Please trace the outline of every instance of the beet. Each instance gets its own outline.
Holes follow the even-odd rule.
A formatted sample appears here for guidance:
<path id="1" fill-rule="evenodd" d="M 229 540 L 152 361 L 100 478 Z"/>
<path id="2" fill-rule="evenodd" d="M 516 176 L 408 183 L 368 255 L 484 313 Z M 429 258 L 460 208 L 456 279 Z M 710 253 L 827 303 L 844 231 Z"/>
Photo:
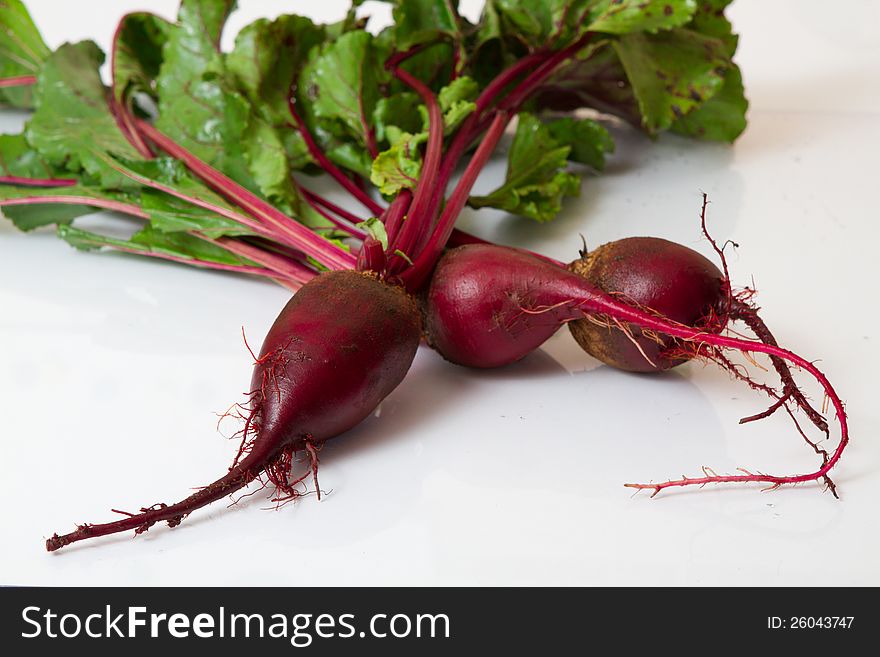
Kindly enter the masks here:
<path id="1" fill-rule="evenodd" d="M 233 493 L 264 474 L 276 487 L 282 499 L 299 495 L 288 476 L 294 455 L 301 451 L 310 457 L 314 473 L 317 467 L 317 449 L 325 441 L 347 431 L 371 414 L 382 400 L 402 381 L 414 358 L 421 336 L 418 306 L 407 292 L 382 282 L 373 274 L 345 271 L 324 273 L 305 285 L 286 305 L 267 334 L 254 369 L 242 450 L 227 474 L 180 502 L 171 505 L 159 504 L 117 521 L 104 524 L 79 526 L 73 533 L 49 538 L 45 546 L 51 551 L 80 540 L 130 530 L 139 535 L 161 520 L 174 527 L 193 511 Z"/>
<path id="2" fill-rule="evenodd" d="M 561 282 L 560 275 L 580 283 L 577 277 L 521 251 L 485 244 L 471 244 L 448 250 L 438 262 L 423 298 L 426 341 L 447 360 L 460 365 L 479 368 L 493 368 L 517 361 L 538 347 L 557 331 L 562 323 L 571 317 L 569 308 L 559 308 L 540 313 L 531 313 L 527 310 L 538 306 L 537 296 L 547 294 Z"/>
<path id="3" fill-rule="evenodd" d="M 723 272 L 709 260 L 692 249 L 664 239 L 649 237 L 632 237 L 608 243 L 584 255 L 569 266 L 570 270 L 584 277 L 598 289 L 627 303 L 686 326 L 703 326 L 715 333 L 724 328 L 719 320 L 725 313 L 728 285 Z M 628 334 L 618 328 L 583 319 L 570 322 L 569 329 L 580 346 L 593 357 L 616 368 L 636 372 L 650 372 L 669 369 L 686 361 L 688 356 L 675 348 L 675 341 L 666 336 L 645 335 L 639 327 L 631 326 Z"/>

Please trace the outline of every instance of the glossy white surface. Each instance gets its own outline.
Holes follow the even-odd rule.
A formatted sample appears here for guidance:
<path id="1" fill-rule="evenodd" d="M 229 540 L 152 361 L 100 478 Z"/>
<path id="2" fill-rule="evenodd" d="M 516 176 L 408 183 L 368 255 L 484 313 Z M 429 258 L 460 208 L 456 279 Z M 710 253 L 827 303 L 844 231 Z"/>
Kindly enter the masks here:
<path id="1" fill-rule="evenodd" d="M 564 330 L 521 364 L 489 373 L 451 367 L 427 349 L 420 353 L 408 378 L 373 418 L 322 451 L 321 484 L 332 493 L 319 503 L 311 497 L 272 512 L 262 492 L 226 510 L 221 503 L 197 512 L 174 531 L 158 526 L 142 537 L 116 536 L 47 555 L 42 539 L 77 522 L 111 520 L 110 507 L 131 510 L 158 501 L 172 502 L 224 472 L 237 446 L 215 432 L 215 415 L 240 398 L 251 371 L 240 328 L 257 343 L 288 296 L 268 283 L 121 256 L 79 254 L 47 232 L 24 236 L 0 220 L 0 399 L 2 403 L 0 584 L 208 585 L 457 584 L 668 584 L 779 585 L 880 584 L 878 504 L 880 456 L 877 387 L 878 358 L 877 151 L 880 144 L 880 43 L 876 35 L 878 4 L 868 0 L 840 3 L 740 0 L 730 12 L 741 37 L 740 61 L 751 103 L 749 130 L 733 148 L 664 136 L 655 144 L 629 130 L 617 131 L 618 151 L 604 176 L 585 181 L 583 194 L 551 225 L 468 215 L 471 229 L 508 244 L 522 244 L 560 258 L 573 258 L 583 233 L 591 246 L 627 235 L 652 234 L 680 241 L 709 254 L 698 225 L 700 190 L 711 194 L 710 230 L 742 245 L 730 262 L 735 283 L 757 283 L 765 318 L 784 344 L 820 362 L 848 404 L 853 441 L 835 475 L 842 501 L 812 485 L 762 494 L 757 487 L 712 488 L 633 498 L 621 483 L 697 474 L 702 464 L 727 473 L 740 466 L 779 474 L 806 471 L 817 461 L 783 417 L 739 427 L 737 418 L 761 409 L 766 401 L 716 369 L 690 365 L 665 377 L 637 377 L 609 370 L 582 354 Z M 105 47 L 117 17 L 143 5 L 170 17 L 176 2 L 118 1 L 101 5 L 97 16 L 78 3 L 28 0 L 49 43 L 94 36 Z M 340 17 L 344 2 L 327 0 L 286 6 L 325 20 Z M 235 28 L 258 15 L 278 13 L 285 3 L 244 0 Z M 0 112 L 1 131 L 17 131 L 23 117 Z M 480 182 L 487 187 L 504 171 L 499 163 Z"/>

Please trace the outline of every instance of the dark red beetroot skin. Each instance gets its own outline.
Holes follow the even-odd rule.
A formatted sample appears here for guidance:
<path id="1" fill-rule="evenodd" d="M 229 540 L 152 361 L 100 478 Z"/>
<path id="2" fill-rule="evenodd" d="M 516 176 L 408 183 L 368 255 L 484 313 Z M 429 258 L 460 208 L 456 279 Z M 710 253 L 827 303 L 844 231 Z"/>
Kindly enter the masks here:
<path id="1" fill-rule="evenodd" d="M 564 294 L 557 294 L 565 279 L 580 279 L 557 266 L 516 250 L 485 244 L 471 244 L 448 250 L 438 262 L 423 301 L 426 339 L 443 357 L 454 363 L 470 367 L 491 368 L 517 361 L 538 347 L 557 331 L 562 323 L 580 314 L 572 315 L 570 304 L 541 313 L 529 314 L 528 310 L 567 300 Z"/>
<path id="2" fill-rule="evenodd" d="M 712 321 L 719 322 L 724 313 L 721 306 L 725 299 L 726 283 L 723 273 L 709 260 L 692 249 L 664 239 L 648 237 L 635 237 L 618 240 L 601 246 L 570 265 L 571 271 L 583 276 L 599 289 L 626 302 L 686 326 L 704 325 Z M 673 345 L 673 339 L 657 335 L 646 338 L 638 327 L 630 326 L 629 336 L 618 328 L 602 326 L 587 319 L 569 323 L 570 331 L 583 349 L 601 361 L 620 369 L 637 372 L 651 372 L 668 369 L 684 362 L 685 358 L 669 358 L 667 353 Z M 714 332 L 721 331 L 722 323 L 713 327 Z"/>
<path id="3" fill-rule="evenodd" d="M 414 300 L 401 289 L 389 286 L 368 274 L 346 271 L 324 273 L 302 287 L 281 312 L 266 337 L 253 373 L 249 429 L 253 435 L 244 454 L 225 476 L 176 504 L 155 506 L 121 520 L 99 525 L 83 525 L 70 534 L 49 538 L 46 549 L 53 551 L 78 540 L 131 530 L 141 533 L 157 522 L 166 521 L 173 527 L 192 511 L 224 497 L 250 483 L 265 470 L 282 490 L 292 450 L 307 449 L 313 451 L 315 446 L 350 429 L 372 413 L 379 403 L 402 381 L 413 360 L 421 337 L 419 311 Z"/>

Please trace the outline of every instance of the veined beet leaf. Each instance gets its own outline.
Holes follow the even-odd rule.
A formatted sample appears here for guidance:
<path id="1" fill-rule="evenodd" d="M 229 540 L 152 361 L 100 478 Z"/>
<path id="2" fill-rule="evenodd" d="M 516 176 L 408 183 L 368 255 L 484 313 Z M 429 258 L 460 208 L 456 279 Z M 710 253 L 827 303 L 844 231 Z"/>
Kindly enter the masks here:
<path id="1" fill-rule="evenodd" d="M 488 195 L 471 197 L 467 203 L 473 208 L 492 207 L 540 221 L 547 221 L 555 217 L 561 209 L 563 197 L 578 195 L 580 188 L 580 177 L 567 171 L 567 162 L 572 147 L 555 139 L 550 129 L 533 115 L 522 113 L 519 117 L 519 121 L 508 159 L 508 169 L 504 184 Z"/>
<path id="2" fill-rule="evenodd" d="M 36 110 L 26 126 L 25 135 L 28 142 L 46 162 L 60 170 L 83 176 L 86 181 L 107 189 L 130 187 L 125 178 L 108 166 L 104 157 L 106 153 L 130 159 L 138 158 L 139 154 L 118 127 L 107 101 L 107 92 L 100 78 L 99 69 L 105 57 L 96 44 L 89 40 L 75 44 L 65 44 L 47 58 L 35 89 Z"/>
<path id="3" fill-rule="evenodd" d="M 21 0 L 3 0 L 0 4 L 0 80 L 14 80 L 22 83 L 8 86 L 0 86 L 0 106 L 7 105 L 26 108 L 32 106 L 32 92 L 29 79 L 37 76 L 50 52 Z"/>

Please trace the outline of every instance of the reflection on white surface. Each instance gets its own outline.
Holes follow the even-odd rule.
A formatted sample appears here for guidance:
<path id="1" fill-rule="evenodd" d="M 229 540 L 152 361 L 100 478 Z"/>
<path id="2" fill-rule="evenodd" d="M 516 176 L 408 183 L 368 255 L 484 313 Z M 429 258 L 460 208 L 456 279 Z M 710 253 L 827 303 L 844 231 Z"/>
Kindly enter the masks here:
<path id="1" fill-rule="evenodd" d="M 743 245 L 730 260 L 735 283 L 757 283 L 765 318 L 784 344 L 818 359 L 849 405 L 853 444 L 834 474 L 844 499 L 839 502 L 813 485 L 763 494 L 753 487 L 678 491 L 657 497 L 631 496 L 621 483 L 695 474 L 703 464 L 725 472 L 740 466 L 785 474 L 814 468 L 814 459 L 784 418 L 738 427 L 736 419 L 761 408 L 764 400 L 715 369 L 692 364 L 659 378 L 612 372 L 581 353 L 563 330 L 540 352 L 503 371 L 473 372 L 451 366 L 423 348 L 406 382 L 382 404 L 382 412 L 322 450 L 321 484 L 330 494 L 318 504 L 312 496 L 274 512 L 260 493 L 226 510 L 221 503 L 198 512 L 173 531 L 157 527 L 135 540 L 121 535 L 46 555 L 40 539 L 77 522 L 110 520 L 110 508 L 134 509 L 161 500 L 171 502 L 225 471 L 237 446 L 216 432 L 216 412 L 239 400 L 251 373 L 240 327 L 256 339 L 264 334 L 288 294 L 266 283 L 116 255 L 78 254 L 48 232 L 24 236 L 0 221 L 0 396 L 5 411 L 0 453 L 4 468 L 0 583 L 37 584 L 880 584 L 876 507 L 880 425 L 871 375 L 878 370 L 876 298 L 878 222 L 874 195 L 880 110 L 880 44 L 866 34 L 876 26 L 876 2 L 849 2 L 846 36 L 820 2 L 737 3 L 732 14 L 742 37 L 740 61 L 752 103 L 749 130 L 734 148 L 664 137 L 653 143 L 632 131 L 617 129 L 618 150 L 606 174 L 585 181 L 583 193 L 549 226 L 483 213 L 466 216 L 468 228 L 504 243 L 526 245 L 562 259 L 575 256 L 582 232 L 591 246 L 625 235 L 652 234 L 679 241 L 711 254 L 698 225 L 700 191 L 710 193 L 710 230 Z M 110 35 L 114 16 L 140 3 L 125 0 L 94 23 L 54 2 L 29 0 L 53 45 L 64 37 Z M 257 1 L 247 4 L 236 22 L 279 9 Z M 22 117 L 0 113 L 0 129 L 17 130 Z M 326 2 L 307 11 L 337 12 L 342 3 Z M 826 570 L 820 561 L 846 551 L 847 557 Z M 500 162 L 486 176 L 504 174 Z"/>

